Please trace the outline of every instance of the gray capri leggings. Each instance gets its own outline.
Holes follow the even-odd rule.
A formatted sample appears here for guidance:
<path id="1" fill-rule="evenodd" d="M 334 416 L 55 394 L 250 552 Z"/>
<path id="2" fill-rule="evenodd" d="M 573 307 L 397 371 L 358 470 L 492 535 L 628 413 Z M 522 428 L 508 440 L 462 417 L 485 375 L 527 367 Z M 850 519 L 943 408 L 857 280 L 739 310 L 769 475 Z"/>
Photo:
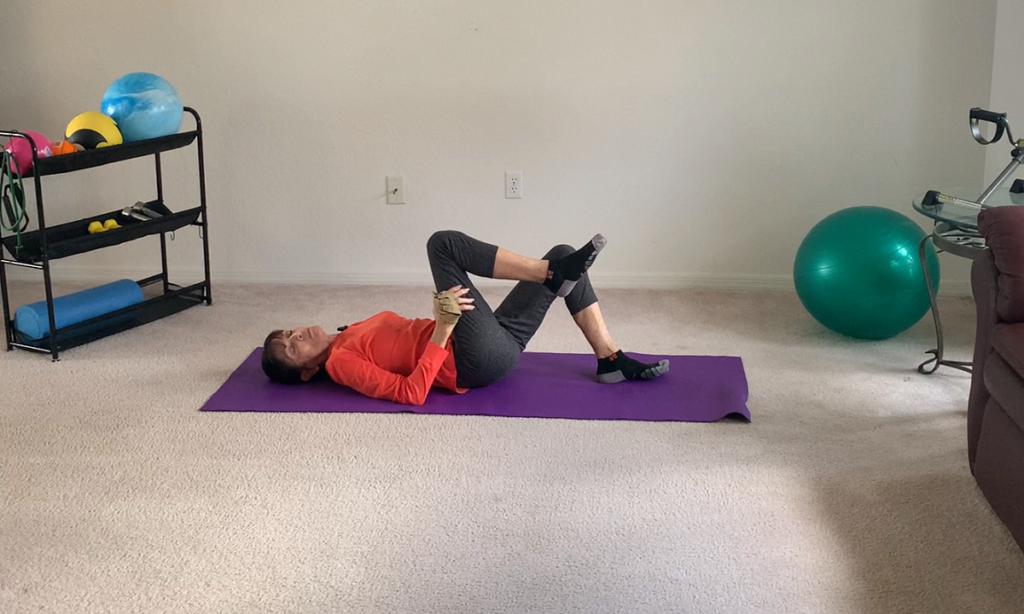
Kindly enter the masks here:
<path id="1" fill-rule="evenodd" d="M 543 284 L 531 282 L 519 282 L 494 312 L 470 280 L 469 274 L 492 278 L 498 247 L 478 240 L 457 231 L 437 231 L 427 242 L 428 257 L 437 292 L 459 285 L 469 289 L 468 296 L 474 298 L 475 309 L 463 313 L 453 332 L 453 348 L 457 374 L 457 385 L 464 388 L 479 388 L 495 382 L 510 372 L 516 365 L 520 355 L 540 326 L 547 312 L 557 295 Z M 575 315 L 598 300 L 585 273 L 565 299 L 570 315 Z M 569 245 L 559 245 L 549 251 L 543 259 L 561 258 L 576 251 Z"/>

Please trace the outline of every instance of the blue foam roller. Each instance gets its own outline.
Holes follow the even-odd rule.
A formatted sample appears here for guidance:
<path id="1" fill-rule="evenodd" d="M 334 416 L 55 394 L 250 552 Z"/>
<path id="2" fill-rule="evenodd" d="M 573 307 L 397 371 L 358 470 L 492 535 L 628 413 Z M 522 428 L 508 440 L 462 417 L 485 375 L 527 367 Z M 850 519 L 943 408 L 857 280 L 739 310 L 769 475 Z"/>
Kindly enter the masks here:
<path id="1" fill-rule="evenodd" d="M 55 326 L 59 329 L 144 301 L 141 287 L 132 280 L 124 279 L 53 299 Z M 16 330 L 29 340 L 38 340 L 50 335 L 46 300 L 20 306 L 15 313 L 14 322 Z"/>

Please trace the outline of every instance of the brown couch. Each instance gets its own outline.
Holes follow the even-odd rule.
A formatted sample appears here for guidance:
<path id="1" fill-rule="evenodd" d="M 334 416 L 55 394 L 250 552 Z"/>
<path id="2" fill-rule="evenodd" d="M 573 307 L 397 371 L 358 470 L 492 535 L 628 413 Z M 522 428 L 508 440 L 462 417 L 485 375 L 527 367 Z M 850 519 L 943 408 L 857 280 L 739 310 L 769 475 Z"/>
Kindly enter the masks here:
<path id="1" fill-rule="evenodd" d="M 979 229 L 988 247 L 972 264 L 972 287 L 978 313 L 968 418 L 968 451 L 971 470 L 984 496 L 1019 544 L 1024 549 L 1024 207 L 1007 206 L 984 210 L 979 218 Z"/>

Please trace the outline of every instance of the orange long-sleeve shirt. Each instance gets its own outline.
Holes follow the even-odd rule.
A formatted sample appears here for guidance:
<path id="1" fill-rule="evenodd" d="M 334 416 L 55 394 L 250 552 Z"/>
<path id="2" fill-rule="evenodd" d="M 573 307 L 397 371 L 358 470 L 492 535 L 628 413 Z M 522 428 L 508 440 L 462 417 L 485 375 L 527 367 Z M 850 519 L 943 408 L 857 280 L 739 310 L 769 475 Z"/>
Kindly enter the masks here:
<path id="1" fill-rule="evenodd" d="M 466 390 L 457 387 L 455 362 L 450 343 L 445 349 L 429 341 L 436 327 L 433 319 L 408 319 L 386 310 L 341 331 L 332 344 L 325 368 L 332 380 L 372 398 L 384 399 L 407 405 L 423 405 L 432 385 L 462 394 Z"/>

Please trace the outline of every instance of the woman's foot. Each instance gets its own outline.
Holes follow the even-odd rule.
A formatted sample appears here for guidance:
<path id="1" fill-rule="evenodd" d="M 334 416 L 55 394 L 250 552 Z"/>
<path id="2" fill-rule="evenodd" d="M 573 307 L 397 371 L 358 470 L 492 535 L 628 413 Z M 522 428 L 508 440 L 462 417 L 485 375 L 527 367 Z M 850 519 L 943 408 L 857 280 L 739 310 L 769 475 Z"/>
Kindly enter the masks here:
<path id="1" fill-rule="evenodd" d="M 544 285 L 561 297 L 567 296 L 572 290 L 577 282 L 593 263 L 597 255 L 605 246 L 607 241 L 603 235 L 597 234 L 588 244 L 571 254 L 559 259 L 550 261 L 546 280 Z"/>
<path id="2" fill-rule="evenodd" d="M 625 381 L 645 381 L 654 379 L 669 371 L 669 360 L 663 359 L 653 364 L 646 364 L 629 357 L 621 351 L 616 351 L 607 357 L 598 359 L 597 382 L 609 384 Z"/>

